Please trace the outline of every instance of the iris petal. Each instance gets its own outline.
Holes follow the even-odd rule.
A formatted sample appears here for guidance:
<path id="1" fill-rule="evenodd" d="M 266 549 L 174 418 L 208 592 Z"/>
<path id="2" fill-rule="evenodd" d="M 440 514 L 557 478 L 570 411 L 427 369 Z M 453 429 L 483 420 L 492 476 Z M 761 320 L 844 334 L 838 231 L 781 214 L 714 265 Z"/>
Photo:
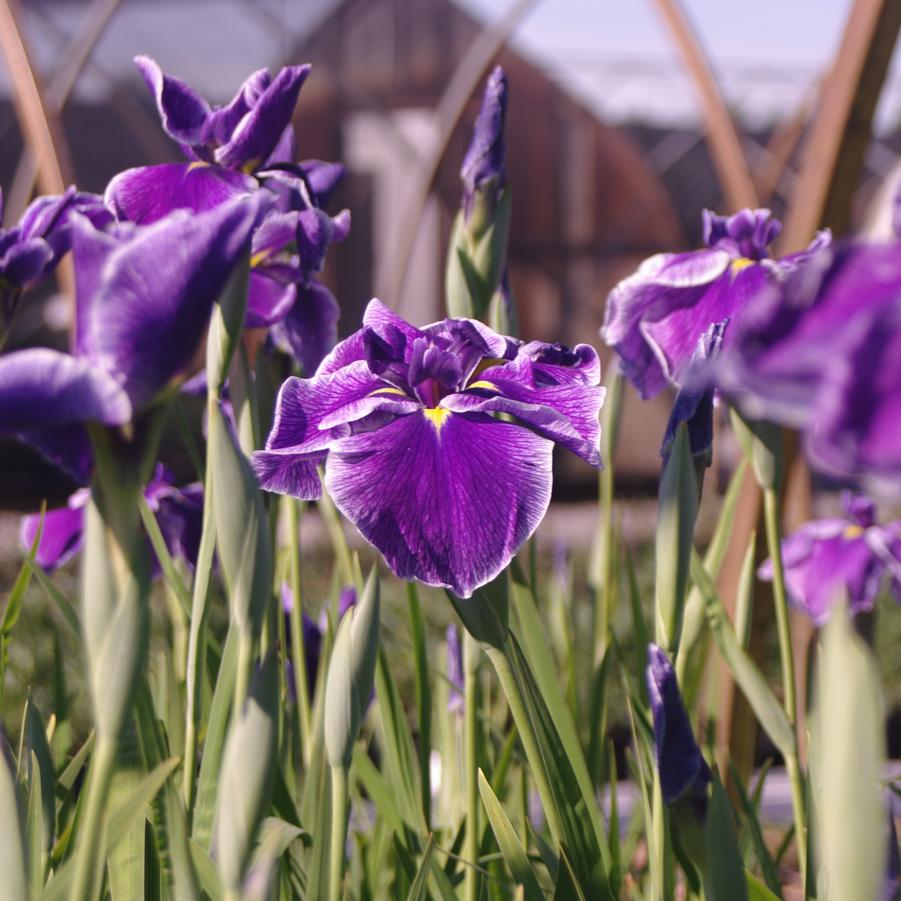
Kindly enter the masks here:
<path id="1" fill-rule="evenodd" d="M 420 412 L 399 418 L 380 429 L 333 442 L 326 464 L 326 487 L 339 508 L 383 555 L 391 569 L 401 578 L 415 578 L 427 584 L 448 587 L 463 598 L 471 596 L 474 589 L 497 575 L 535 530 L 546 512 L 551 492 L 551 442 L 519 426 L 477 415 L 449 414 L 438 428 Z"/>

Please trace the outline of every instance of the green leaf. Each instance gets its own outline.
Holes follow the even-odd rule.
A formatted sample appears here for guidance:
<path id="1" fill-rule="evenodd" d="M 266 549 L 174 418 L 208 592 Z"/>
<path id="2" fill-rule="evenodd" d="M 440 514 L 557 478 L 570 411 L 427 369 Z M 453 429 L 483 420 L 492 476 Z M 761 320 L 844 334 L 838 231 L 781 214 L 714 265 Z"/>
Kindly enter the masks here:
<path id="1" fill-rule="evenodd" d="M 531 675 L 553 721 L 555 733 L 560 743 L 562 753 L 570 768 L 594 835 L 594 839 L 606 871 L 610 865 L 609 850 L 601 815 L 572 712 L 566 702 L 561 682 L 557 675 L 545 632 L 531 591 L 514 574 L 513 587 L 514 608 L 522 631 L 522 637 Z"/>
<path id="2" fill-rule="evenodd" d="M 751 873 L 747 871 L 745 873 L 747 883 L 748 901 L 781 901 L 782 896 L 773 892 L 756 877 Z"/>
<path id="3" fill-rule="evenodd" d="M 779 750 L 787 757 L 794 753 L 795 743 L 794 733 L 783 709 L 760 670 L 749 655 L 739 645 L 715 586 L 696 552 L 692 557 L 692 576 L 704 596 L 708 620 L 716 644 L 736 683 L 741 689 L 761 725 Z"/>
<path id="4" fill-rule="evenodd" d="M 418 744 L 419 756 L 420 794 L 424 818 L 428 825 L 431 820 L 431 789 L 428 776 L 430 764 L 431 742 L 432 702 L 429 675 L 428 656 L 424 623 L 418 594 L 415 583 L 407 582 L 407 592 L 413 650 L 415 692 L 419 738 Z"/>
<path id="5" fill-rule="evenodd" d="M 29 568 L 34 577 L 58 608 L 69 626 L 75 634 L 80 636 L 81 628 L 79 614 L 74 606 L 57 587 L 46 573 L 35 563 L 29 563 Z"/>
<path id="6" fill-rule="evenodd" d="M 33 775 L 29 782 L 28 805 L 26 821 L 26 843 L 28 850 L 28 871 L 30 884 L 34 886 L 42 886 L 45 879 L 47 850 L 44 836 L 42 790 L 39 761 L 32 750 L 29 755 L 29 767 Z"/>
<path id="7" fill-rule="evenodd" d="M 434 834 L 430 834 L 414 879 L 407 895 L 407 901 L 425 901 L 428 897 L 428 879 L 430 871 L 430 863 L 432 854 L 434 847 Z"/>
<path id="8" fill-rule="evenodd" d="M 844 602 L 835 606 L 823 631 L 816 671 L 815 710 L 812 720 L 811 755 L 816 816 L 814 833 L 820 870 L 824 870 L 829 899 L 878 898 L 886 867 L 886 810 L 881 781 L 885 763 L 884 709 L 879 674 L 871 651 L 854 632 Z"/>
<path id="9" fill-rule="evenodd" d="M 737 770 L 730 759 L 729 765 L 733 784 L 746 820 L 746 827 L 750 836 L 755 855 L 763 873 L 768 888 L 777 896 L 781 897 L 781 886 L 775 864 L 765 843 L 755 807 L 748 795 Z"/>
<path id="10" fill-rule="evenodd" d="M 695 523 L 697 517 L 699 496 L 697 476 L 689 442 L 687 424 L 680 423 L 660 483 L 655 534 L 655 607 L 657 643 L 672 655 L 677 652 L 681 636 Z"/>
<path id="11" fill-rule="evenodd" d="M 22 600 L 30 582 L 31 574 L 31 565 L 34 561 L 40 542 L 43 529 L 43 517 L 26 558 L 21 567 L 9 595 L 7 603 L 0 625 L 0 636 L 4 641 L 8 639 L 18 619 L 21 610 Z"/>
<path id="12" fill-rule="evenodd" d="M 734 528 L 736 511 L 747 468 L 747 461 L 743 459 L 733 473 L 728 485 L 714 532 L 704 556 L 704 567 L 714 580 L 718 578 Z M 702 632 L 706 619 L 704 599 L 697 585 L 693 585 L 686 601 L 683 622 L 683 635 L 675 662 L 679 685 L 683 688 L 690 683 L 694 684 L 699 680 L 688 677 L 689 668 L 703 667 L 705 655 L 693 653 L 693 649 Z M 691 705 L 691 699 L 686 697 L 686 704 Z M 646 647 L 646 643 L 641 645 L 642 651 Z"/>
<path id="13" fill-rule="evenodd" d="M 705 824 L 706 868 L 704 875 L 705 894 L 708 901 L 748 901 L 746 877 L 739 850 L 731 807 L 725 791 L 719 779 L 715 779 L 711 799 L 708 807 Z"/>
<path id="14" fill-rule="evenodd" d="M 5 743 L 0 736 L 0 836 L 0 871 L 2 879 L 4 897 L 10 901 L 28 901 L 29 896 L 28 891 L 26 847 L 16 782 L 7 760 Z"/>
<path id="15" fill-rule="evenodd" d="M 140 514 L 149 539 L 162 569 L 164 578 L 178 600 L 186 617 L 190 618 L 192 605 L 190 593 L 179 573 L 169 551 L 155 515 L 142 493 L 138 502 Z"/>
<path id="16" fill-rule="evenodd" d="M 192 826 L 192 837 L 206 850 L 210 849 L 224 743 L 229 723 L 232 700 L 234 693 L 238 638 L 236 628 L 231 628 L 228 633 L 223 651 L 210 710 L 197 784 L 197 789 Z"/>
<path id="17" fill-rule="evenodd" d="M 534 870 L 515 830 L 503 807 L 492 790 L 481 769 L 478 770 L 479 789 L 488 819 L 506 863 L 518 885 L 522 886 L 526 901 L 540 901 L 544 898 Z"/>
<path id="18" fill-rule="evenodd" d="M 24 716 L 23 739 L 23 750 L 20 754 L 20 764 L 27 761 L 27 777 L 29 785 L 29 808 L 31 804 L 31 795 L 35 781 L 40 783 L 39 791 L 42 802 L 40 822 L 43 839 L 43 851 L 49 851 L 52 846 L 56 826 L 54 765 L 46 735 L 46 728 L 39 711 L 33 701 L 29 699 L 26 704 Z"/>
<path id="19" fill-rule="evenodd" d="M 189 847 L 192 863 L 204 892 L 213 901 L 219 901 L 223 896 L 224 891 L 218 869 L 207 851 L 197 842 L 193 839 L 189 839 Z"/>
<path id="20" fill-rule="evenodd" d="M 130 797 L 111 813 L 105 832 L 103 857 L 108 857 L 136 823 L 147 817 L 148 806 L 177 768 L 180 762 L 179 758 L 170 758 L 162 763 L 142 779 Z M 42 901 L 68 901 L 71 883 L 74 878 L 76 859 L 69 860 L 54 876 L 41 896 Z"/>

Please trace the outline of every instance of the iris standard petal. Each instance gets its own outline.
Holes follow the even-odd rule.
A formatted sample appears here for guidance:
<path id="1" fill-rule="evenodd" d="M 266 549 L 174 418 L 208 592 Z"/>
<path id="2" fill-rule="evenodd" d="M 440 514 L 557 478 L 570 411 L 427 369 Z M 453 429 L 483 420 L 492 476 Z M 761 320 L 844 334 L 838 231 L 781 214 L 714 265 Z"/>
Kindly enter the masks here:
<path id="1" fill-rule="evenodd" d="M 311 69 L 309 65 L 284 67 L 257 99 L 256 103 L 235 128 L 229 141 L 215 151 L 215 159 L 219 164 L 228 168 L 258 167 L 266 161 L 292 117 L 300 89 Z"/>
<path id="2" fill-rule="evenodd" d="M 663 798 L 666 803 L 673 803 L 691 790 L 703 792 L 711 778 L 710 770 L 695 740 L 692 728 L 679 691 L 675 672 L 665 652 L 653 643 L 647 649 L 648 662 L 646 679 L 654 726 L 655 754 Z"/>
<path id="3" fill-rule="evenodd" d="M 164 74 L 158 64 L 147 56 L 137 56 L 134 62 L 154 97 L 161 119 L 163 128 L 170 137 L 179 142 L 190 145 L 199 142 L 210 111 L 209 105 L 185 83 L 176 77 Z"/>
<path id="4" fill-rule="evenodd" d="M 176 209 L 189 209 L 195 212 L 203 212 L 212 209 L 233 198 L 252 193 L 258 189 L 257 181 L 250 175 L 202 162 L 168 163 L 125 170 L 111 180 L 105 192 L 105 202 L 118 218 L 142 224 L 153 223 Z"/>
<path id="5" fill-rule="evenodd" d="M 66 506 L 46 511 L 43 520 L 43 527 L 35 558 L 36 562 L 46 571 L 51 571 L 65 564 L 80 550 L 82 544 L 84 521 L 84 509 L 89 499 L 89 490 L 81 489 L 70 497 Z M 39 513 L 23 517 L 20 527 L 20 544 L 24 552 L 29 552 L 33 544 L 42 518 Z"/>
<path id="6" fill-rule="evenodd" d="M 221 292 L 242 252 L 249 247 L 251 231 L 257 219 L 258 205 L 253 197 L 229 202 L 207 213 L 193 214 L 181 210 L 145 228 L 111 254 L 105 266 L 101 287 L 90 308 L 79 348 L 95 362 L 118 376 L 137 407 L 150 400 L 169 380 L 178 375 L 193 357 L 207 324 L 212 304 Z"/>
<path id="7" fill-rule="evenodd" d="M 6 436 L 83 421 L 96 421 L 111 425 L 123 424 L 131 418 L 132 406 L 126 393 L 114 379 L 87 361 L 48 348 L 34 348 L 14 352 L 0 357 L 0 435 Z"/>
<path id="8" fill-rule="evenodd" d="M 391 570 L 400 577 L 449 588 L 464 598 L 500 573 L 542 520 L 550 500 L 552 443 L 519 426 L 477 415 L 456 414 L 440 409 L 400 417 L 384 427 L 333 442 L 326 464 L 326 487 L 340 510 L 383 555 Z"/>

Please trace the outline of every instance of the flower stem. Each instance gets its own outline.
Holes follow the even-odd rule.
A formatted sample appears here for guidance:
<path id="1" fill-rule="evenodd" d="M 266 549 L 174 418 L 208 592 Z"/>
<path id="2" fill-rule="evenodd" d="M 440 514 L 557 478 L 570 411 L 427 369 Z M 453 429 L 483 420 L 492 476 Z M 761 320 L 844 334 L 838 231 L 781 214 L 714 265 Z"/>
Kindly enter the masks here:
<path id="1" fill-rule="evenodd" d="M 496 671 L 516 725 L 536 788 L 540 797 L 551 835 L 557 845 L 564 844 L 565 832 L 553 796 L 544 763 L 538 738 L 531 718 L 528 713 L 522 688 L 511 661 L 511 640 L 509 636 L 502 647 L 485 646 L 485 650 Z"/>
<path id="2" fill-rule="evenodd" d="M 253 638 L 250 632 L 245 629 L 239 629 L 238 638 L 238 657 L 235 678 L 234 715 L 239 716 L 247 697 L 253 660 Z"/>
<path id="3" fill-rule="evenodd" d="M 768 549 L 773 566 L 773 591 L 783 684 L 784 708 L 794 734 L 794 745 L 791 753 L 787 755 L 786 768 L 790 783 L 798 854 L 802 885 L 806 885 L 807 843 L 807 831 L 803 779 L 797 752 L 797 700 L 795 688 L 795 675 L 783 562 L 781 552 L 781 530 L 777 490 L 773 487 L 766 487 L 764 491 L 764 512 Z"/>
<path id="4" fill-rule="evenodd" d="M 354 570 L 350 550 L 337 509 L 327 491 L 323 488 L 322 494 L 317 503 L 331 540 L 343 584 L 348 585 L 355 585 Z M 324 482 L 324 472 L 320 466 L 319 473 L 320 479 Z"/>
<path id="5" fill-rule="evenodd" d="M 303 760 L 308 764 L 310 760 L 310 747 L 312 739 L 312 720 L 307 672 L 307 664 L 302 625 L 302 588 L 300 570 L 299 505 L 291 498 L 285 498 L 285 508 L 288 516 L 290 576 L 293 598 L 293 603 L 290 614 L 291 648 L 293 673 L 295 685 L 296 702 L 298 705 Z"/>
<path id="6" fill-rule="evenodd" d="M 465 901 L 477 901 L 479 890 L 479 871 L 477 867 L 479 848 L 478 812 L 479 808 L 478 771 L 478 665 L 479 645 L 468 632 L 464 632 L 464 744 L 466 795 L 466 826 L 464 851 L 463 855 L 470 865 L 465 872 Z"/>
<path id="7" fill-rule="evenodd" d="M 329 901 L 341 901 L 345 860 L 345 846 L 347 825 L 348 779 L 348 772 L 346 768 L 338 766 L 331 766 L 332 805 L 329 868 Z"/>
<path id="8" fill-rule="evenodd" d="M 99 737 L 92 759 L 84 815 L 79 824 L 80 843 L 77 854 L 71 897 L 91 901 L 97 896 L 99 887 L 96 880 L 101 869 L 105 831 L 104 817 L 108 795 L 115 769 L 116 755 L 116 741 L 108 737 Z"/>

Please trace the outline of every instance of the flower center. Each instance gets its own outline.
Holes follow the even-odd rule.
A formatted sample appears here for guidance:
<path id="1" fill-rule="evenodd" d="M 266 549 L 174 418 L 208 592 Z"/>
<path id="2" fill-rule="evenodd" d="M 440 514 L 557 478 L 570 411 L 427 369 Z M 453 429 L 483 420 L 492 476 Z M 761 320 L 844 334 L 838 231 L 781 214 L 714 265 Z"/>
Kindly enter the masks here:
<path id="1" fill-rule="evenodd" d="M 855 524 L 851 524 L 846 526 L 842 533 L 844 540 L 852 540 L 861 537 L 865 531 L 862 526 Z"/>
<path id="2" fill-rule="evenodd" d="M 754 265 L 755 261 L 747 257 L 740 257 L 733 260 L 730 267 L 733 276 L 738 274 L 741 271 L 749 266 Z"/>
<path id="3" fill-rule="evenodd" d="M 439 432 L 452 412 L 443 407 L 432 407 L 423 409 L 423 413 L 433 426 Z"/>

